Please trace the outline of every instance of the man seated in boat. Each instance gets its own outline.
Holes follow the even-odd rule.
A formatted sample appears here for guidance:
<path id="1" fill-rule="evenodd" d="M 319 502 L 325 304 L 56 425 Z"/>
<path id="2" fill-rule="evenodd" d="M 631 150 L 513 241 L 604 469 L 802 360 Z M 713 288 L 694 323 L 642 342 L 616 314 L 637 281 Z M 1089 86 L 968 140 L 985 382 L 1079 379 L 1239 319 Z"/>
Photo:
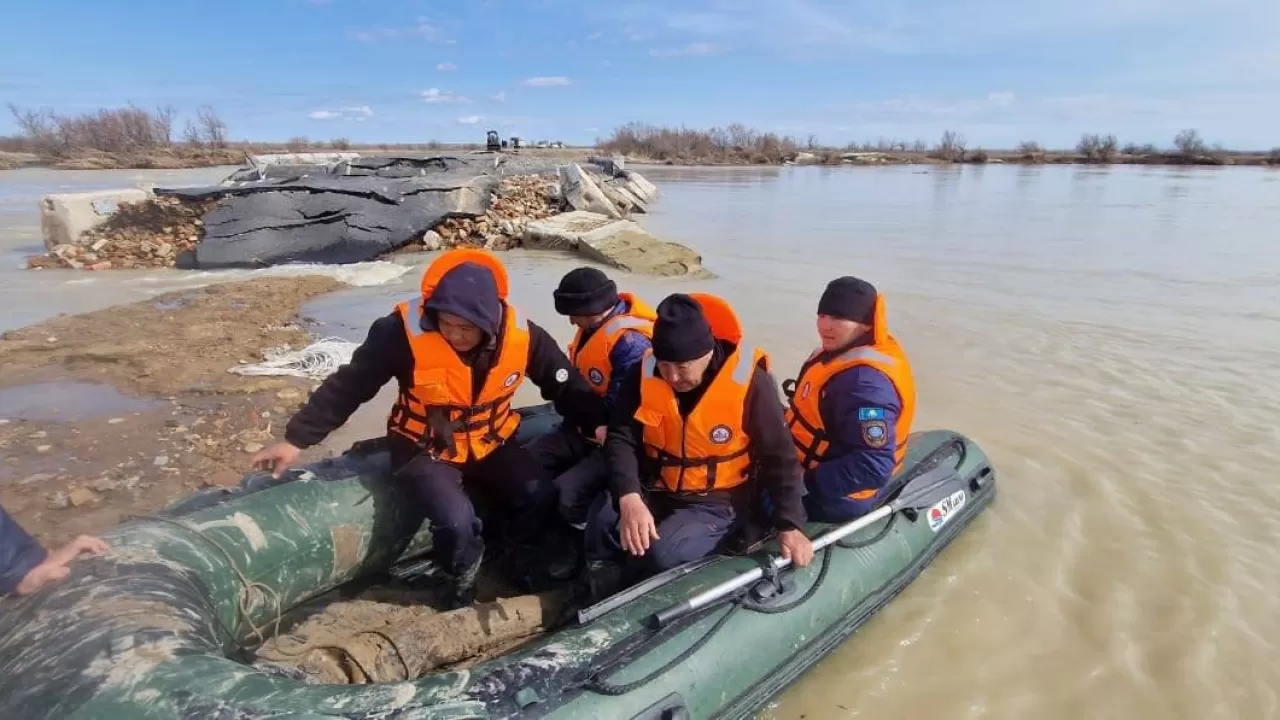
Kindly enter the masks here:
<path id="1" fill-rule="evenodd" d="M 806 520 L 801 471 L 782 416 L 782 407 L 766 354 L 743 341 L 741 325 L 729 304 L 716 296 L 675 294 L 658 305 L 651 350 L 640 365 L 625 376 L 611 417 L 605 448 L 610 470 L 608 495 L 595 502 L 587 533 L 588 580 L 595 600 L 613 593 L 623 582 L 622 552 L 631 554 L 645 574 L 657 573 L 710 554 L 736 529 L 762 486 L 771 500 L 781 553 L 802 567 L 813 558 L 812 545 L 801 530 Z"/>
<path id="2" fill-rule="evenodd" d="M 616 283 L 595 267 L 579 267 L 566 274 L 553 294 L 556 311 L 579 329 L 568 347 L 568 357 L 591 388 L 611 409 L 623 377 L 640 363 L 649 347 L 655 313 L 653 309 L 630 293 L 619 293 Z M 536 459 L 554 475 L 559 515 L 570 525 L 581 531 L 585 526 L 588 511 L 594 499 L 605 489 L 607 471 L 602 448 L 604 437 L 588 437 L 571 427 L 562 427 L 561 431 L 546 434 L 529 446 Z"/>
<path id="3" fill-rule="evenodd" d="M 50 553 L 0 506 L 0 595 L 16 595 L 21 596 L 33 594 L 68 577 L 72 561 L 83 555 L 102 555 L 109 549 L 105 542 L 99 538 L 82 535 Z"/>
<path id="4" fill-rule="evenodd" d="M 798 378 L 783 385 L 789 399 L 786 420 L 805 473 L 805 505 L 811 519 L 827 522 L 841 522 L 854 519 L 877 507 L 890 487 L 890 480 L 902 465 L 915 409 L 915 390 L 911 367 L 903 350 L 888 330 L 883 296 L 869 282 L 846 275 L 829 283 L 818 304 L 817 329 L 821 344 L 801 366 Z"/>
<path id="5" fill-rule="evenodd" d="M 606 420 L 603 404 L 574 369 L 551 336 L 508 304 L 508 276 L 501 262 L 491 252 L 458 248 L 439 256 L 423 274 L 421 293 L 374 322 L 364 342 L 354 352 L 351 360 L 327 378 L 287 424 L 283 441 L 256 454 L 254 464 L 273 468 L 276 477 L 297 460 L 300 450 L 320 442 L 394 377 L 400 389 L 387 421 L 388 442 L 394 473 L 409 484 L 432 528 L 435 555 L 454 580 L 451 607 L 470 605 L 483 552 L 482 528 L 470 496 L 478 490 L 507 506 L 506 561 L 511 578 L 527 592 L 535 583 L 533 548 L 551 514 L 551 484 L 523 446 L 510 441 L 521 422 L 511 403 L 527 376 L 567 421 L 592 437 Z"/>

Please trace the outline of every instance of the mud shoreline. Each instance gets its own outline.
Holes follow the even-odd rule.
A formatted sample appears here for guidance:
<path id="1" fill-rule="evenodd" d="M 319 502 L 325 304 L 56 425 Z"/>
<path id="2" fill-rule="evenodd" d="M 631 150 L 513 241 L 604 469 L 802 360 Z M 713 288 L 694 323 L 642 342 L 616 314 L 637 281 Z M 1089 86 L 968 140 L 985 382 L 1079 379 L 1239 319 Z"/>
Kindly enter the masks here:
<path id="1" fill-rule="evenodd" d="M 98 533 L 132 516 L 152 512 L 201 488 L 236 485 L 248 469 L 249 456 L 278 436 L 284 422 L 304 401 L 315 384 L 293 377 L 242 376 L 227 371 L 238 364 L 261 361 L 266 350 L 284 346 L 300 349 L 311 342 L 310 321 L 297 315 L 305 301 L 346 286 L 327 276 L 304 276 L 232 282 L 167 293 L 148 300 L 79 315 L 65 315 L 0 335 L 0 501 L 13 517 L 46 545 L 57 544 L 81 533 Z M 304 453 L 304 461 L 322 458 L 327 451 L 315 447 Z"/>

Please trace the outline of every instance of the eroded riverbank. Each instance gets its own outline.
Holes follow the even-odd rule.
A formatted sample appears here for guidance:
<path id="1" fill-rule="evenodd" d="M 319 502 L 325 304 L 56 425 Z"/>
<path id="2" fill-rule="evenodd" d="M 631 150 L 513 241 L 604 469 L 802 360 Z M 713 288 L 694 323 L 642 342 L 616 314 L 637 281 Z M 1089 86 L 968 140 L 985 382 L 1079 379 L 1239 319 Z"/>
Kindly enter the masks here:
<path id="1" fill-rule="evenodd" d="M 305 301 L 344 286 L 333 278 L 305 276 L 233 282 L 164 294 L 151 299 L 79 315 L 63 316 L 0 335 L 0 504 L 42 541 L 54 544 L 80 533 L 98 533 L 133 514 L 149 512 L 202 487 L 237 485 L 247 468 L 247 457 L 275 437 L 291 412 L 303 402 L 312 385 L 294 378 L 247 376 L 227 372 L 238 364 L 260 361 L 268 348 L 305 346 L 312 338 L 296 311 Z"/>

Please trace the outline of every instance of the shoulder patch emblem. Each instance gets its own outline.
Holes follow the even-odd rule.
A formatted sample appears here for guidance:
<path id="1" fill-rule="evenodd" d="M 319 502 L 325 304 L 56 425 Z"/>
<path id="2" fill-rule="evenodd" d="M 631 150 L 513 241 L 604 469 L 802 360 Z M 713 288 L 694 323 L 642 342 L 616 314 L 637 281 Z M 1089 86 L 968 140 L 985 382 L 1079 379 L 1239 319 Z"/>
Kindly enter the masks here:
<path id="1" fill-rule="evenodd" d="M 709 434 L 709 439 L 715 444 L 722 445 L 727 443 L 733 438 L 733 432 L 728 426 L 722 424 L 712 428 Z"/>
<path id="2" fill-rule="evenodd" d="M 518 381 L 520 377 L 520 372 L 514 372 L 505 378 L 503 383 L 504 387 L 510 387 Z"/>
<path id="3" fill-rule="evenodd" d="M 587 377 L 590 382 L 595 385 L 601 385 L 604 381 L 603 373 L 598 368 L 590 368 L 587 374 Z"/>
<path id="4" fill-rule="evenodd" d="M 883 448 L 888 442 L 888 431 L 886 423 L 881 420 L 869 420 L 861 423 L 861 432 L 864 443 L 869 447 L 874 448 Z"/>
<path id="5" fill-rule="evenodd" d="M 858 412 L 858 421 L 881 420 L 885 420 L 885 409 L 878 407 L 859 407 Z"/>

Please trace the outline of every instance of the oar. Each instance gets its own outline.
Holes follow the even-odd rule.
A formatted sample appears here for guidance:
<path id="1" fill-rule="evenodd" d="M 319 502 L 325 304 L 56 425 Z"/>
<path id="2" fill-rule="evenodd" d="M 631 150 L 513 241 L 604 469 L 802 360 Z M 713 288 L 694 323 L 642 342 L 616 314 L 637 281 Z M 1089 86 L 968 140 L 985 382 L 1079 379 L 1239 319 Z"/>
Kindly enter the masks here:
<path id="1" fill-rule="evenodd" d="M 866 515 L 829 531 L 813 541 L 814 553 L 897 512 L 908 509 L 925 509 L 957 492 L 965 489 L 963 480 L 953 467 L 930 470 L 909 482 L 899 496 L 889 503 Z M 652 618 L 657 628 L 709 605 L 736 591 L 748 586 L 764 577 L 764 568 L 754 568 L 697 595 L 659 611 Z M 786 568 L 793 561 L 775 556 L 770 562 L 775 570 Z"/>

